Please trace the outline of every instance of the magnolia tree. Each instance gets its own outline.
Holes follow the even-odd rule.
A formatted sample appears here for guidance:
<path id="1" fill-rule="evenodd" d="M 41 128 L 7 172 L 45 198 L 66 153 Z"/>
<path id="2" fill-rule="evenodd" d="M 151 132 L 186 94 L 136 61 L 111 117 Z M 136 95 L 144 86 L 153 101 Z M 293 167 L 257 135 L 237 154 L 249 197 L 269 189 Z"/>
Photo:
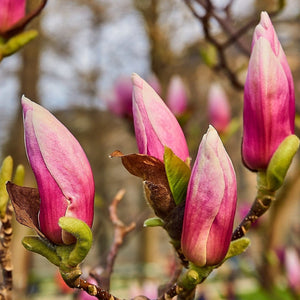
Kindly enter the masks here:
<path id="1" fill-rule="evenodd" d="M 191 160 L 185 136 L 174 114 L 180 114 L 186 109 L 185 92 L 178 76 L 174 79 L 168 95 L 175 93 L 178 100 L 168 101 L 172 112 L 152 87 L 137 74 L 131 76 L 132 85 L 126 87 L 132 94 L 132 112 L 135 134 L 139 153 L 129 155 L 115 150 L 110 156 L 120 158 L 128 172 L 142 179 L 146 200 L 153 209 L 155 217 L 145 220 L 144 226 L 158 226 L 167 232 L 169 239 L 183 266 L 182 271 L 160 293 L 157 299 L 194 299 L 197 285 L 204 283 L 214 269 L 221 267 L 226 260 L 245 251 L 251 241 L 245 235 L 255 221 L 275 202 L 276 192 L 284 182 L 286 174 L 299 145 L 299 139 L 294 135 L 295 103 L 293 80 L 285 55 L 267 13 L 263 12 L 254 33 L 250 58 L 244 93 L 242 157 L 245 166 L 257 174 L 257 195 L 248 213 L 238 227 L 233 229 L 237 203 L 237 182 L 234 168 L 216 129 L 222 133 L 230 128 L 230 112 L 224 95 L 219 87 L 214 87 L 210 97 L 210 119 L 212 123 L 200 143 L 197 156 Z M 37 236 L 25 236 L 21 242 L 25 248 L 41 255 L 58 268 L 66 284 L 71 288 L 83 290 L 92 297 L 105 300 L 119 299 L 110 293 L 108 284 L 82 278 L 81 264 L 88 253 L 92 244 L 91 228 L 93 223 L 95 186 L 92 171 L 83 149 L 68 129 L 47 110 L 23 96 L 22 101 L 25 143 L 27 156 L 37 182 L 37 188 L 22 187 L 23 169 L 20 165 L 16 171 L 16 176 L 12 180 L 12 160 L 9 156 L 3 161 L 0 177 L 0 212 L 2 224 L 1 262 L 4 279 L 1 292 L 5 299 L 11 299 L 12 278 L 8 247 L 11 236 L 11 221 L 12 209 L 10 199 L 18 222 L 35 230 Z M 24 23 L 24 7 L 18 9 L 8 5 L 5 9 L 15 9 L 16 20 L 1 20 L 2 49 L 24 34 L 23 27 L 15 31 L 10 29 Z M 132 229 L 133 225 L 124 229 L 126 234 Z M 22 3 L 22 1 L 7 1 L 7 3 Z M 148 299 L 145 295 L 134 299 Z M 130 114 L 127 100 L 126 113 Z M 3 58 L 7 52 L 1 50 Z"/>

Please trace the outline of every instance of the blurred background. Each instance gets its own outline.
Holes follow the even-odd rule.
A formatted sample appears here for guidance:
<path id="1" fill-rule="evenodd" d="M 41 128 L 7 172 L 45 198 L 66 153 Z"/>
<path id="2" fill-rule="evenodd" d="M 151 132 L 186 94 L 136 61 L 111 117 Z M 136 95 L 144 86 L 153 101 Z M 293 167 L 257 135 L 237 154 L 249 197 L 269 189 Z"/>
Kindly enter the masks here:
<path id="1" fill-rule="evenodd" d="M 218 128 L 237 173 L 239 199 L 236 220 L 237 226 L 247 212 L 256 194 L 256 176 L 244 167 L 241 161 L 240 148 L 242 136 L 241 124 L 243 97 L 243 86 L 246 75 L 254 26 L 258 24 L 261 10 L 269 12 L 293 74 L 295 87 L 297 112 L 299 112 L 300 72 L 300 2 L 296 0 L 277 1 L 241 0 L 196 1 L 130 0 L 115 1 L 103 0 L 79 0 L 67 1 L 49 0 L 41 15 L 28 26 L 39 30 L 39 36 L 16 54 L 4 59 L 0 66 L 0 161 L 7 155 L 12 155 L 15 165 L 22 163 L 26 168 L 25 186 L 35 186 L 35 181 L 25 156 L 20 98 L 24 95 L 47 108 L 74 134 L 86 152 L 94 173 L 97 194 L 94 227 L 94 240 L 93 247 L 83 266 L 87 276 L 91 270 L 101 271 L 113 239 L 113 228 L 109 218 L 108 207 L 118 190 L 123 188 L 127 191 L 118 208 L 121 219 L 126 225 L 133 221 L 137 223 L 136 229 L 127 236 L 117 258 L 112 279 L 112 293 L 121 298 L 130 298 L 142 293 L 155 299 L 157 286 L 168 282 L 176 266 L 176 259 L 166 234 L 160 228 L 143 228 L 143 220 L 154 215 L 144 200 L 141 180 L 130 175 L 123 167 L 119 159 L 110 159 L 109 154 L 118 149 L 124 153 L 137 153 L 130 109 L 131 90 L 130 75 L 136 72 L 153 86 L 176 114 L 184 130 L 193 160 L 196 155 L 199 143 L 209 124 L 213 122 L 211 98 L 218 97 L 225 98 L 228 122 Z M 294 160 L 285 185 L 281 189 L 273 206 L 248 234 L 251 239 L 251 246 L 246 253 L 227 262 L 220 269 L 215 271 L 199 289 L 198 294 L 205 299 L 299 299 L 300 291 L 300 222 L 300 169 L 298 155 Z M 14 224 L 13 252 L 15 299 L 73 299 L 77 296 L 64 287 L 55 268 L 42 257 L 28 252 L 21 245 L 21 238 L 29 232 L 26 228 Z M 28 11 L 36 6 L 38 1 L 32 0 L 28 2 Z M 299 122 L 296 118 L 296 133 L 299 137 Z M 177 82 L 170 88 L 175 77 Z M 174 96 L 170 90 L 177 89 Z"/>

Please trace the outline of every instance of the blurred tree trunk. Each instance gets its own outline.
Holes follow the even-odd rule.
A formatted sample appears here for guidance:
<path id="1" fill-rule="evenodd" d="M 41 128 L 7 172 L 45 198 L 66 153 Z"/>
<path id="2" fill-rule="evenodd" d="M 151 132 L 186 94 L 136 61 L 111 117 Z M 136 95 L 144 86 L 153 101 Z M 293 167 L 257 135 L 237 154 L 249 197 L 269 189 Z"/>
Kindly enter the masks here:
<path id="1" fill-rule="evenodd" d="M 149 0 L 143 1 L 135 0 L 134 3 L 136 8 L 140 13 L 144 20 L 146 32 L 147 32 L 150 46 L 150 56 L 151 68 L 158 78 L 164 90 L 169 80 L 171 74 L 170 73 L 171 66 L 174 60 L 174 55 L 170 47 L 168 37 L 161 27 L 158 22 L 159 16 L 159 8 L 160 0 Z"/>

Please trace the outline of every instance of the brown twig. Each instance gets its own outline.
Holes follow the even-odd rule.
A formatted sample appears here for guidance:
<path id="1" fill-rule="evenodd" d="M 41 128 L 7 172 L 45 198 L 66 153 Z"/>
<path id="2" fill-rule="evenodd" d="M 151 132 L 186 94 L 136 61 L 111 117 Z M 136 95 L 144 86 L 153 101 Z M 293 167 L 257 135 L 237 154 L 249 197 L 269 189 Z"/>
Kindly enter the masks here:
<path id="1" fill-rule="evenodd" d="M 223 71 L 230 81 L 233 86 L 239 90 L 243 90 L 243 84 L 239 80 L 236 71 L 230 66 L 229 61 L 232 57 L 225 54 L 226 49 L 231 45 L 235 45 L 244 56 L 249 57 L 250 55 L 250 42 L 244 38 L 245 34 L 258 23 L 259 17 L 255 16 L 249 20 L 246 24 L 239 29 L 236 29 L 234 24 L 235 22 L 231 17 L 231 6 L 234 1 L 230 1 L 221 11 L 222 15 L 217 9 L 210 0 L 184 0 L 185 3 L 195 17 L 201 22 L 206 40 L 215 47 L 218 55 L 218 61 L 214 67 L 214 71 Z M 214 19 L 219 25 L 228 38 L 225 42 L 221 42 L 213 35 L 210 23 L 211 19 Z M 199 14 L 192 3 L 195 2 L 201 6 L 205 11 L 204 15 Z M 274 16 L 282 10 L 284 6 L 279 3 L 276 11 L 270 12 L 270 16 Z"/>
<path id="2" fill-rule="evenodd" d="M 116 297 L 111 294 L 106 290 L 88 282 L 87 281 L 82 279 L 83 278 L 78 278 L 77 280 L 73 282 L 70 286 L 71 287 L 79 289 L 86 291 L 89 295 L 93 296 L 101 300 L 120 300 L 122 299 Z M 156 300 L 170 300 L 181 293 L 184 290 L 175 283 L 161 296 Z M 151 300 L 145 296 L 144 296 L 139 295 L 131 300 Z"/>
<path id="3" fill-rule="evenodd" d="M 232 240 L 235 240 L 240 238 L 244 236 L 254 222 L 269 209 L 272 203 L 275 199 L 274 195 L 266 195 L 262 197 L 256 197 L 256 198 L 251 208 L 246 216 L 242 221 L 238 227 L 237 227 L 232 236 Z"/>
<path id="4" fill-rule="evenodd" d="M 107 258 L 107 262 L 106 269 L 108 274 L 111 275 L 116 257 L 119 249 L 122 246 L 125 236 L 134 229 L 135 229 L 136 225 L 135 222 L 132 222 L 127 226 L 120 220 L 117 214 L 117 206 L 123 197 L 125 193 L 125 189 L 124 191 L 123 189 L 118 192 L 109 208 L 110 216 L 112 222 L 115 228 L 114 235 L 114 241 L 111 247 L 109 254 Z"/>
<path id="5" fill-rule="evenodd" d="M 159 295 L 163 295 L 168 292 L 168 290 L 172 289 L 172 288 L 176 283 L 182 271 L 183 266 L 176 258 L 176 260 L 173 273 L 171 278 L 169 282 L 170 283 L 168 283 L 164 285 L 159 288 Z"/>
<path id="6" fill-rule="evenodd" d="M 11 203 L 8 203 L 5 216 L 1 218 L 2 226 L 0 230 L 0 265 L 2 266 L 2 270 L 3 282 L 0 286 L 0 299 L 8 300 L 12 299 L 12 287 L 13 281 L 12 272 L 11 251 L 10 249 L 12 237 L 12 232 L 13 232 L 11 220 L 12 220 L 13 210 Z"/>
<path id="7" fill-rule="evenodd" d="M 88 293 L 88 294 L 97 298 L 101 300 L 120 300 L 120 299 L 112 295 L 107 291 L 106 290 L 99 287 L 86 281 L 81 278 L 77 278 L 72 284 L 69 284 L 70 287 L 75 288 L 82 290 L 83 290 Z"/>
<path id="8" fill-rule="evenodd" d="M 243 88 L 243 84 L 239 82 L 236 72 L 231 69 L 226 55 L 225 56 L 225 51 L 228 45 L 227 42 L 221 43 L 215 38 L 211 31 L 210 21 L 211 17 L 216 19 L 223 29 L 225 28 L 228 34 L 230 32 L 230 43 L 237 42 L 240 37 L 232 33 L 232 29 L 229 29 L 228 21 L 224 22 L 214 11 L 210 1 L 206 1 L 206 3 L 202 3 L 202 1 L 196 1 L 205 8 L 205 13 L 203 16 L 199 15 L 193 5 L 191 4 L 191 0 L 184 0 L 187 6 L 195 17 L 201 22 L 206 40 L 210 43 L 216 48 L 218 56 L 218 61 L 214 67 L 215 70 L 218 71 L 222 70 L 228 77 L 233 86 L 241 91 Z M 239 42 L 241 48 L 245 49 L 245 47 Z"/>
<path id="9" fill-rule="evenodd" d="M 107 257 L 105 267 L 101 275 L 97 274 L 96 269 L 95 269 L 90 272 L 93 277 L 98 281 L 96 282 L 101 282 L 101 286 L 107 290 L 111 289 L 110 288 L 110 280 L 114 265 L 117 254 L 124 241 L 124 239 L 128 233 L 132 231 L 136 227 L 136 223 L 132 222 L 127 226 L 120 220 L 117 214 L 117 207 L 119 203 L 123 197 L 125 193 L 124 188 L 117 193 L 112 202 L 110 206 L 109 205 L 110 218 L 114 227 L 114 239 Z"/>

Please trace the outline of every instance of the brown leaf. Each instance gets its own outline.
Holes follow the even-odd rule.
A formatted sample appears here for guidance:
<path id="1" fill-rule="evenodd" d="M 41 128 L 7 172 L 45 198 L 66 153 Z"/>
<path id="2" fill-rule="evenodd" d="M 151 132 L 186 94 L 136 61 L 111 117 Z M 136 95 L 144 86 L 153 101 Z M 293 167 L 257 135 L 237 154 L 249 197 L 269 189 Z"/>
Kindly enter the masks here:
<path id="1" fill-rule="evenodd" d="M 141 154 L 133 154 L 125 155 L 121 152 L 117 150 L 112 153 L 109 157 L 120 157 L 125 168 L 132 174 L 143 179 L 144 183 L 144 187 L 146 194 L 147 199 L 152 208 L 153 208 L 156 215 L 161 218 L 164 219 L 176 205 L 171 192 L 168 181 L 165 169 L 164 163 L 158 159 L 152 156 Z"/>
<path id="2" fill-rule="evenodd" d="M 33 229 L 37 232 L 40 236 L 45 238 L 44 234 L 39 230 L 38 214 L 40 206 L 40 202 L 38 189 L 34 188 L 26 187 L 22 187 L 8 181 L 6 184 L 6 188 L 10 197 L 15 213 L 17 221 L 21 224 Z"/>
<path id="3" fill-rule="evenodd" d="M 184 216 L 185 204 L 185 200 L 178 205 L 174 208 L 172 210 L 165 219 L 165 223 L 164 227 L 165 229 L 168 233 L 170 237 L 174 240 L 180 241 L 181 239 L 182 229 Z"/>
<path id="4" fill-rule="evenodd" d="M 146 180 L 156 184 L 160 184 L 164 186 L 169 190 L 169 186 L 165 170 L 164 164 L 158 159 L 152 156 L 141 154 L 133 154 L 125 155 L 121 152 L 117 150 L 112 153 L 109 157 L 120 157 L 125 168 L 132 174 L 143 179 L 144 181 Z"/>
<path id="5" fill-rule="evenodd" d="M 171 197 L 171 195 L 168 189 L 164 186 L 160 184 L 155 184 L 151 182 L 147 181 L 144 181 L 144 187 L 146 198 L 157 216 L 164 220 L 172 210 L 175 206 L 175 202 L 174 201 Z"/>

